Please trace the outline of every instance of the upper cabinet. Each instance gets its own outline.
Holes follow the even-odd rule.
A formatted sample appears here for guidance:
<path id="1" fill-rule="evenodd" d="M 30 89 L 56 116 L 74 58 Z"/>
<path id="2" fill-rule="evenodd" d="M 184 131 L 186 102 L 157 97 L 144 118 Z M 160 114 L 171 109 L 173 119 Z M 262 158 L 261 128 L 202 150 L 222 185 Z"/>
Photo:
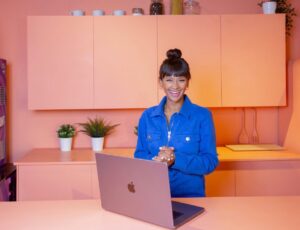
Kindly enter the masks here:
<path id="1" fill-rule="evenodd" d="M 221 80 L 220 37 L 220 16 L 206 15 L 200 16 L 193 16 L 185 15 L 183 16 L 163 16 L 158 18 L 158 62 L 160 65 L 166 57 L 167 50 L 174 48 L 178 48 L 183 52 L 183 57 L 189 64 L 191 72 L 191 80 L 187 93 L 193 102 L 202 106 L 217 107 L 221 107 Z M 160 92 L 160 99 L 164 94 L 161 89 Z"/>
<path id="2" fill-rule="evenodd" d="M 275 14 L 277 15 L 225 15 L 221 17 L 221 40 L 222 86 L 222 105 L 226 107 L 236 107 L 241 106 L 245 107 L 256 106 L 282 106 L 286 105 L 286 75 L 285 38 L 285 20 L 284 15 Z"/>
<path id="3" fill-rule="evenodd" d="M 156 18 L 151 16 L 135 17 L 124 17 L 107 16 L 103 17 L 94 17 L 94 104 L 95 108 L 146 108 L 152 106 L 157 103 L 157 45 Z"/>
<path id="4" fill-rule="evenodd" d="M 48 17 L 40 16 L 38 17 L 28 17 L 27 32 L 27 41 L 28 47 L 27 52 L 28 66 L 27 64 L 28 88 L 28 101 L 29 109 L 79 109 L 92 108 L 93 104 L 93 28 L 92 17 L 78 17 L 64 16 Z"/>
<path id="5" fill-rule="evenodd" d="M 88 16 L 81 17 L 61 16 L 36 16 L 28 17 L 28 100 L 30 109 L 92 109 L 145 108 L 157 104 L 164 94 L 159 88 L 158 83 L 159 68 L 166 55 L 167 50 L 174 48 L 181 49 L 184 57 L 190 65 L 192 78 L 187 93 L 194 103 L 208 107 L 284 106 L 286 102 L 285 15 L 259 15 L 182 15 L 144 16 L 140 17 L 128 16 L 117 17 L 113 16 L 96 17 Z"/>

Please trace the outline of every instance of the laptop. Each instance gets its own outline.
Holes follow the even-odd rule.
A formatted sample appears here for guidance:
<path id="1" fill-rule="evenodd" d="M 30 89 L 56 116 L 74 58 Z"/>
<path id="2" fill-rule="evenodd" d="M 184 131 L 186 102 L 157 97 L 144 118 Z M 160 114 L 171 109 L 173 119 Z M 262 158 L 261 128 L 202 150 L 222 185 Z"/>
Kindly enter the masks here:
<path id="1" fill-rule="evenodd" d="M 145 160 L 112 155 L 101 153 L 96 153 L 96 160 L 98 175 L 101 203 L 103 209 L 161 226 L 169 228 L 176 228 L 190 220 L 204 211 L 204 208 L 188 204 L 172 201 L 171 200 L 168 171 L 168 166 L 164 163 L 149 160 Z"/>

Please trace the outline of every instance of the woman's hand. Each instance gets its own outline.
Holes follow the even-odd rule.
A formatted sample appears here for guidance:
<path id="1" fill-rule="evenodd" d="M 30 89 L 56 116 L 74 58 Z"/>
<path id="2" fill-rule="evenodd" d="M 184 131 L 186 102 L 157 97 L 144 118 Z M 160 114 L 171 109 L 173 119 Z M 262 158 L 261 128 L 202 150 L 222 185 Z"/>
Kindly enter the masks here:
<path id="1" fill-rule="evenodd" d="M 161 162 L 163 162 L 167 163 L 168 166 L 171 166 L 174 162 L 175 161 L 174 148 L 172 147 L 163 146 L 158 149 L 160 150 L 158 154 L 158 155 L 153 158 L 153 160 Z"/>

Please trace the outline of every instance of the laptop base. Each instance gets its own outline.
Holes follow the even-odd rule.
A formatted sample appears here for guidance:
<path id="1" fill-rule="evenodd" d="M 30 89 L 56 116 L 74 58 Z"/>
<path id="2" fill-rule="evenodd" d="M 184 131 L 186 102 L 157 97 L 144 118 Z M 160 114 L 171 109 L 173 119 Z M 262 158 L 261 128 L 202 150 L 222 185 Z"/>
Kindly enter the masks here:
<path id="1" fill-rule="evenodd" d="M 196 216 L 204 212 L 205 209 L 202 207 L 192 205 L 178 202 L 174 201 L 172 201 L 172 206 L 174 221 L 174 228 L 176 228 L 187 222 L 192 219 Z"/>

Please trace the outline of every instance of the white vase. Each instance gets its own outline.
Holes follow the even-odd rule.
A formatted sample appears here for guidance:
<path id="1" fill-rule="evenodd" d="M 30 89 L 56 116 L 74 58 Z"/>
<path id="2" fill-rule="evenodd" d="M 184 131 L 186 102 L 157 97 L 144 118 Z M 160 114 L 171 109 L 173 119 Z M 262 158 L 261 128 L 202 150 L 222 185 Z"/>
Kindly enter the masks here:
<path id="1" fill-rule="evenodd" d="M 68 138 L 59 138 L 60 142 L 60 150 L 64 152 L 66 152 L 71 151 L 72 143 L 72 137 Z"/>
<path id="2" fill-rule="evenodd" d="M 93 137 L 91 138 L 92 142 L 92 150 L 96 152 L 101 152 L 103 150 L 104 138 L 105 137 Z"/>
<path id="3" fill-rule="evenodd" d="M 269 1 L 271 2 L 264 2 L 262 5 L 264 15 L 265 14 L 274 14 L 276 11 L 277 2 Z"/>

